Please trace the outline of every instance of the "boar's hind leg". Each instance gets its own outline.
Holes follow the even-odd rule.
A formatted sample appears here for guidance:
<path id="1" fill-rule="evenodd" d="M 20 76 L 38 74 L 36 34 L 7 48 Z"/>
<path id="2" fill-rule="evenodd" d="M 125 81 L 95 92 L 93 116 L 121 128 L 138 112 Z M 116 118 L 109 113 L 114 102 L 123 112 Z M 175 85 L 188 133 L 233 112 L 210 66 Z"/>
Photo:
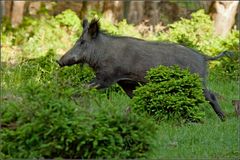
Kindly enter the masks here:
<path id="1" fill-rule="evenodd" d="M 218 116 L 223 122 L 225 118 L 225 116 L 223 112 L 222 112 L 220 107 L 217 101 L 217 99 L 214 94 L 209 91 L 209 90 L 205 88 L 204 90 L 204 94 L 207 101 L 209 101 L 210 105 L 211 105 Z"/>
<path id="2" fill-rule="evenodd" d="M 138 83 L 134 81 L 126 80 L 122 80 L 117 82 L 123 89 L 130 98 L 134 97 L 133 96 L 133 90 L 135 90 L 138 85 Z"/>

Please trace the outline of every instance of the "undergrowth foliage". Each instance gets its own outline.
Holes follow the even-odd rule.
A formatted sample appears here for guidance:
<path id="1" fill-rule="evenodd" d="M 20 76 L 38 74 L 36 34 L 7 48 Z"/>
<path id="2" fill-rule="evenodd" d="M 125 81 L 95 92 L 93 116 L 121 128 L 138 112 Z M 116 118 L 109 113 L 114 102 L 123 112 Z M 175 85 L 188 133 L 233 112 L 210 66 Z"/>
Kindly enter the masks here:
<path id="1" fill-rule="evenodd" d="M 15 73 L 21 74 L 21 80 L 22 84 L 18 88 L 18 99 L 11 99 L 11 101 L 6 101 L 3 106 L 1 119 L 2 127 L 0 135 L 3 140 L 0 146 L 2 158 L 54 158 L 56 157 L 69 158 L 129 158 L 144 157 L 145 153 L 149 150 L 149 139 L 155 132 L 154 122 L 131 112 L 126 111 L 126 106 L 122 106 L 114 105 L 107 99 L 106 94 L 100 94 L 93 90 L 88 90 L 82 85 L 92 78 L 92 71 L 86 66 L 75 66 L 58 69 L 54 60 L 55 55 L 53 50 L 50 50 L 46 56 L 26 61 L 15 67 Z M 101 104 L 102 99 L 106 104 Z M 10 78 L 12 75 L 4 75 Z"/>
<path id="2" fill-rule="evenodd" d="M 57 157 L 68 158 L 129 158 L 144 157 L 144 153 L 149 150 L 149 138 L 154 132 L 154 124 L 150 121 L 133 113 L 126 114 L 123 110 L 116 107 L 113 110 L 112 106 L 108 106 L 103 110 L 91 108 L 92 111 L 77 105 L 66 97 L 59 97 L 53 94 L 45 93 L 39 86 L 38 90 L 36 87 L 34 92 L 39 92 L 41 89 L 41 94 L 35 94 L 34 96 L 30 96 L 18 105 L 18 115 L 9 123 L 4 117 L 10 112 L 14 112 L 16 111 L 13 105 L 7 106 L 3 111 L 3 126 L 13 124 L 16 126 L 14 127 L 2 128 L 1 133 L 1 139 L 4 139 L 1 145 L 1 152 L 6 156 L 17 158 L 55 158 Z"/>
<path id="3" fill-rule="evenodd" d="M 203 94 L 201 80 L 197 74 L 192 74 L 187 70 L 182 70 L 176 66 L 169 67 L 163 66 L 158 66 L 160 67 L 150 69 L 147 73 L 146 79 L 149 81 L 147 84 L 138 88 L 134 91 L 133 104 L 133 109 L 140 113 L 145 112 L 152 116 L 157 121 L 167 120 L 171 120 L 181 122 L 197 122 L 201 121 L 204 116 L 204 113 L 201 106 L 205 101 Z"/>

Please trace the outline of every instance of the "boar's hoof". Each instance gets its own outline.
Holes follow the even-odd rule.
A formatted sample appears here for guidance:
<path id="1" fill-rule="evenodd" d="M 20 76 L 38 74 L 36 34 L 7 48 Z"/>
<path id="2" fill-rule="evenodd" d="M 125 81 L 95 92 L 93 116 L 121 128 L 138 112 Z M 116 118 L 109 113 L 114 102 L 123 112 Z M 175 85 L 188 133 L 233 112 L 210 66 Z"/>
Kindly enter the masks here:
<path id="1" fill-rule="evenodd" d="M 58 60 L 56 60 L 56 61 L 60 67 L 61 67 L 65 66 Z"/>
<path id="2" fill-rule="evenodd" d="M 87 85 L 88 90 L 89 89 L 94 88 L 98 88 L 102 85 L 95 83 L 91 83 Z"/>

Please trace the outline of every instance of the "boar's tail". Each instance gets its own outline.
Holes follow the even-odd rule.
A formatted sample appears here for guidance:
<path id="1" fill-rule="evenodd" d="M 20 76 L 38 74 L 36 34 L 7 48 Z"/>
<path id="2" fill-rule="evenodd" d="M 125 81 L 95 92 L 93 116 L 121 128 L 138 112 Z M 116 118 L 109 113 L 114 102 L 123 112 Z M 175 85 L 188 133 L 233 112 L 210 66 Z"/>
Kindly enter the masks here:
<path id="1" fill-rule="evenodd" d="M 231 57 L 233 57 L 234 53 L 229 51 L 225 51 L 223 52 L 218 55 L 214 57 L 206 57 L 206 60 L 216 60 L 224 56 Z"/>

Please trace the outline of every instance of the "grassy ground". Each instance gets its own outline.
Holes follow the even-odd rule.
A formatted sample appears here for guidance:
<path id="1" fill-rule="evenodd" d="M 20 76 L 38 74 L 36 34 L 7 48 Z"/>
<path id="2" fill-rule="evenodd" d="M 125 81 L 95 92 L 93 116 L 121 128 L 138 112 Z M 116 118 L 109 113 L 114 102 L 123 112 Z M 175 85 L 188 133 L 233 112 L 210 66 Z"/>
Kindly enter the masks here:
<path id="1" fill-rule="evenodd" d="M 238 141 L 239 143 L 238 136 L 238 126 L 239 121 L 235 118 L 231 117 L 227 121 L 222 123 L 214 118 L 208 118 L 207 122 L 203 124 L 192 124 L 180 127 L 173 126 L 170 124 L 161 124 L 159 127 L 158 133 L 154 142 L 153 143 L 154 148 L 153 152 L 149 153 L 149 157 L 154 158 L 182 158 L 186 159 L 187 158 L 191 159 L 196 158 L 210 158 L 208 159 L 217 158 L 231 158 L 240 156 L 239 151 Z"/>

